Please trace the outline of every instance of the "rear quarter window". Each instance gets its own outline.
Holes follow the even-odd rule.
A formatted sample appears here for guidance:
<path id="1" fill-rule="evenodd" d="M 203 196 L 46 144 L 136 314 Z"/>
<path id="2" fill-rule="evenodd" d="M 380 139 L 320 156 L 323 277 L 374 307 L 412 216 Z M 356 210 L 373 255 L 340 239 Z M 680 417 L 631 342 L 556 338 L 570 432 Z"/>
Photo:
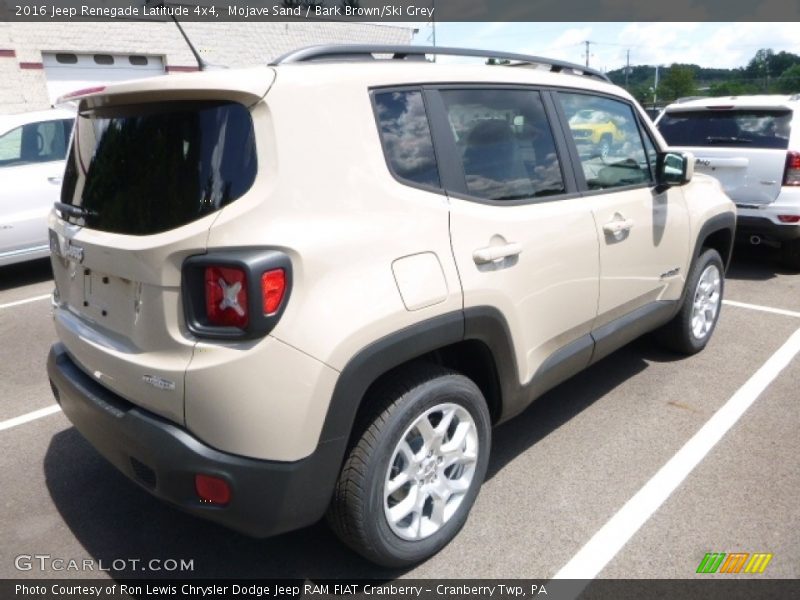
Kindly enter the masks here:
<path id="1" fill-rule="evenodd" d="M 439 173 L 434 151 L 430 128 L 421 92 L 417 90 L 375 92 L 374 97 L 375 109 L 381 140 L 388 165 L 396 177 L 409 183 L 429 187 L 439 188 L 440 184 Z"/>
<path id="2" fill-rule="evenodd" d="M 782 149 L 788 148 L 792 110 L 749 110 L 711 110 L 666 112 L 658 124 L 658 129 L 670 146 L 706 146 Z"/>

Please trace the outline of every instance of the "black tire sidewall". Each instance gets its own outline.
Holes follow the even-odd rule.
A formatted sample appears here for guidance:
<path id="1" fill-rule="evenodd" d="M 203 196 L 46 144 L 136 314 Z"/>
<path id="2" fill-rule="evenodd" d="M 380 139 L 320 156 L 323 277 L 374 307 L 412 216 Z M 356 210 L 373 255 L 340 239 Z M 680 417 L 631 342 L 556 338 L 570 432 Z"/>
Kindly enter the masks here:
<path id="1" fill-rule="evenodd" d="M 485 401 L 477 386 L 468 379 L 459 375 L 447 375 L 427 382 L 408 392 L 397 410 L 392 413 L 384 430 L 384 438 L 368 465 L 364 530 L 370 546 L 377 552 L 381 563 L 387 566 L 401 566 L 413 564 L 435 553 L 447 544 L 461 529 L 478 494 L 487 469 L 491 440 L 491 424 Z M 471 415 L 475 423 L 478 436 L 478 458 L 472 484 L 457 511 L 441 529 L 429 537 L 418 541 L 409 541 L 401 538 L 392 531 L 385 517 L 383 506 L 383 489 L 385 477 L 393 452 L 401 437 L 416 418 L 430 408 L 443 403 L 454 403 L 464 407 Z"/>
<path id="2" fill-rule="evenodd" d="M 693 352 L 698 352 L 706 346 L 712 337 L 717 325 L 721 311 L 725 285 L 724 268 L 721 257 L 715 249 L 705 249 L 694 263 L 687 282 L 686 295 L 681 313 L 682 334 L 684 341 Z M 714 265 L 718 268 L 720 275 L 720 302 L 714 322 L 707 335 L 700 339 L 695 336 L 692 329 L 692 318 L 694 299 L 700 278 L 705 269 L 710 265 Z"/>

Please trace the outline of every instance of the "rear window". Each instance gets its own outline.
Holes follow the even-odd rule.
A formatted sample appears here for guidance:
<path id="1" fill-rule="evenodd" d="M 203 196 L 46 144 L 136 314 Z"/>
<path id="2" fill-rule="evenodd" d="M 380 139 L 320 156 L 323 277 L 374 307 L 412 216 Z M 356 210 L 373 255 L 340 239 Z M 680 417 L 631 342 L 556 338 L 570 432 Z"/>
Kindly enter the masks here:
<path id="1" fill-rule="evenodd" d="M 788 147 L 792 112 L 788 110 L 704 110 L 687 112 L 681 111 L 665 113 L 658 125 L 659 130 L 669 144 L 673 146 L 706 146 L 784 149 Z"/>
<path id="2" fill-rule="evenodd" d="M 84 209 L 83 224 L 89 228 L 122 234 L 145 235 L 166 231 L 191 222 L 220 209 L 243 195 L 252 186 L 256 173 L 257 163 L 252 119 L 246 107 L 235 102 L 164 102 L 99 109 L 79 114 L 62 187 L 62 202 Z"/>

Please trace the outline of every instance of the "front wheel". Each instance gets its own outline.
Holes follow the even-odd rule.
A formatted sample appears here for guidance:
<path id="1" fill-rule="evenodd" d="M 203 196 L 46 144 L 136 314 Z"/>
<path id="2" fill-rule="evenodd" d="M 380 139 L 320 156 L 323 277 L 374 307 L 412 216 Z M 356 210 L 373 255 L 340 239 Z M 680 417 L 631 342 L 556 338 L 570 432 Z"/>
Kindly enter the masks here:
<path id="1" fill-rule="evenodd" d="M 724 267 L 719 253 L 713 249 L 705 249 L 694 263 L 687 279 L 683 303 L 677 315 L 657 333 L 662 344 L 672 350 L 689 355 L 699 352 L 707 345 L 716 326 L 720 312 L 724 289 Z"/>
<path id="2" fill-rule="evenodd" d="M 342 541 L 369 560 L 385 566 L 398 567 L 414 564 L 436 553 L 456 535 L 463 525 L 476 498 L 487 468 L 491 435 L 489 414 L 486 402 L 477 386 L 465 376 L 434 365 L 418 364 L 411 368 L 400 371 L 377 386 L 367 400 L 372 408 L 371 414 L 361 424 L 363 432 L 348 455 L 339 478 L 328 515 L 329 524 Z"/>

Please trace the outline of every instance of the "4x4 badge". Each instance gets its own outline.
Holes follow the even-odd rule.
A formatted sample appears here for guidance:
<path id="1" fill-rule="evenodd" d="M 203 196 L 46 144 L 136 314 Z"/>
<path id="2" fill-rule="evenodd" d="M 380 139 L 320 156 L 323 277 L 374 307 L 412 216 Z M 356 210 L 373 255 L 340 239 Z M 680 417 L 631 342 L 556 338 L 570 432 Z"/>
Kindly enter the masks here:
<path id="1" fill-rule="evenodd" d="M 176 387 L 175 383 L 167 379 L 147 374 L 149 375 L 143 375 L 142 378 L 145 382 L 154 387 L 161 390 L 168 391 L 174 391 Z"/>

